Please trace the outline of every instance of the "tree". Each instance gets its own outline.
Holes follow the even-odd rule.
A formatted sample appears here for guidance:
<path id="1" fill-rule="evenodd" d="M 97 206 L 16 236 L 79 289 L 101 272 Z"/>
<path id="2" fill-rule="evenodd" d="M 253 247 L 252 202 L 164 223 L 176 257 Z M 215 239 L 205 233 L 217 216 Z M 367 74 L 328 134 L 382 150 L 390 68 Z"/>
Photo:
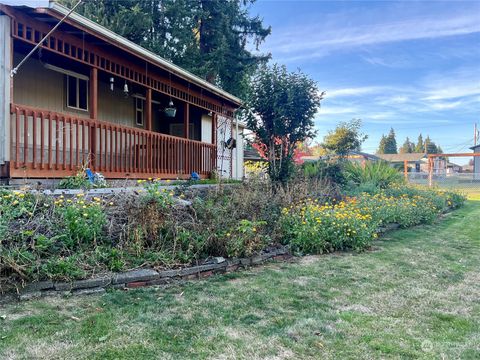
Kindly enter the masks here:
<path id="1" fill-rule="evenodd" d="M 386 136 L 382 135 L 377 153 L 382 154 L 397 154 L 397 145 L 395 133 L 393 128 L 392 127 L 388 135 L 389 136 Z"/>
<path id="2" fill-rule="evenodd" d="M 377 151 L 377 154 L 385 154 L 385 150 L 387 139 L 387 138 L 383 133 L 379 143 L 379 147 Z"/>
<path id="3" fill-rule="evenodd" d="M 247 125 L 254 133 L 258 142 L 264 147 L 268 162 L 268 171 L 272 181 L 286 184 L 293 173 L 293 158 L 297 144 L 315 136 L 314 124 L 313 120 L 324 94 L 319 92 L 315 82 L 300 71 L 294 72 L 288 72 L 285 66 L 274 65 L 270 67 L 266 65 L 262 66 L 253 78 L 251 88 L 246 105 L 248 110 L 245 114 Z"/>
<path id="4" fill-rule="evenodd" d="M 249 7 L 256 0 L 199 0 L 195 1 L 187 0 L 99 0 L 85 2 L 76 10 L 81 14 L 182 67 L 238 96 L 245 96 L 249 77 L 253 74 L 260 64 L 265 63 L 271 55 L 256 55 L 249 50 L 252 45 L 258 50 L 259 46 L 271 32 L 271 28 L 263 25 L 262 18 L 249 15 Z M 78 0 L 60 0 L 64 4 L 71 7 Z"/>
<path id="5" fill-rule="evenodd" d="M 334 130 L 329 132 L 324 138 L 323 147 L 327 150 L 343 157 L 347 155 L 352 151 L 359 151 L 361 148 L 361 144 L 366 140 L 368 136 L 363 134 L 360 132 L 361 126 L 361 119 L 354 119 L 349 122 L 340 122 Z"/>
<path id="6" fill-rule="evenodd" d="M 401 148 L 399 150 L 400 153 L 413 153 L 415 149 L 415 144 L 409 140 L 409 137 L 407 137 Z"/>
<path id="7" fill-rule="evenodd" d="M 422 134 L 419 134 L 416 146 L 415 147 L 415 152 L 419 153 L 423 153 L 425 152 L 425 148 L 423 139 Z"/>
<path id="8" fill-rule="evenodd" d="M 429 136 L 426 137 L 425 142 L 426 153 L 429 154 L 435 154 L 440 153 L 442 152 L 441 148 L 440 148 L 431 140 Z"/>

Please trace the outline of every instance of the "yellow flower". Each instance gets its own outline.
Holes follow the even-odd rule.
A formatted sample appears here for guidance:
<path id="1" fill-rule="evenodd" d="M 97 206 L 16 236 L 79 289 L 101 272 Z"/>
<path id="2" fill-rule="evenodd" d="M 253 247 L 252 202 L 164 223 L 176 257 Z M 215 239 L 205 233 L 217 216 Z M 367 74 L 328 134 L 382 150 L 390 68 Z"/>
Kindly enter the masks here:
<path id="1" fill-rule="evenodd" d="M 75 196 L 79 197 L 83 197 L 86 196 L 82 193 L 80 193 Z"/>
<path id="2" fill-rule="evenodd" d="M 85 217 L 88 217 L 88 213 L 83 213 L 84 218 Z"/>

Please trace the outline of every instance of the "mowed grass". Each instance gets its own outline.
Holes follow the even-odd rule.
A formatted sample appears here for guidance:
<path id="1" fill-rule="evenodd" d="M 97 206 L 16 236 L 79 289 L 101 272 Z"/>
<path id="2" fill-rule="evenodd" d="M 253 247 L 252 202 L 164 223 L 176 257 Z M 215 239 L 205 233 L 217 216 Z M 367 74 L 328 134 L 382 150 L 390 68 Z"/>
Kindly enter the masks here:
<path id="1" fill-rule="evenodd" d="M 300 258 L 293 263 L 275 263 L 241 272 L 166 288 L 150 288 L 125 292 L 113 291 L 101 296 L 86 296 L 78 298 L 48 298 L 34 301 L 4 305 L 0 312 L 0 348 L 0 359 L 245 359 L 370 359 L 375 358 L 480 359 L 480 201 L 469 201 L 465 207 L 448 215 L 436 224 L 393 232 L 376 243 L 374 251 Z"/>

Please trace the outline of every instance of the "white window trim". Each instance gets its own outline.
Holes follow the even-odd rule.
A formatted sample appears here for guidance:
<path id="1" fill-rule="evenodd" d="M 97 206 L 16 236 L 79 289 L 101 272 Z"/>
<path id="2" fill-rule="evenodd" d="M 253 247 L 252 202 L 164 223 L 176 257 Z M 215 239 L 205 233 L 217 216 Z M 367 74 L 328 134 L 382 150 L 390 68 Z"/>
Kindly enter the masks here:
<path id="1" fill-rule="evenodd" d="M 89 81 L 88 76 L 86 79 L 73 74 L 66 74 L 67 79 L 66 84 L 66 107 L 70 109 L 87 112 L 89 111 Z M 77 106 L 80 102 L 79 80 L 83 80 L 87 82 L 86 89 L 86 108 L 82 108 L 69 105 L 69 84 L 70 78 L 75 78 L 76 80 L 76 102 Z"/>
<path id="2" fill-rule="evenodd" d="M 134 98 L 138 98 L 143 100 L 146 101 L 146 97 L 142 95 L 138 94 L 132 94 L 131 96 Z M 160 102 L 155 100 L 151 100 L 152 104 L 158 104 L 159 106 Z"/>

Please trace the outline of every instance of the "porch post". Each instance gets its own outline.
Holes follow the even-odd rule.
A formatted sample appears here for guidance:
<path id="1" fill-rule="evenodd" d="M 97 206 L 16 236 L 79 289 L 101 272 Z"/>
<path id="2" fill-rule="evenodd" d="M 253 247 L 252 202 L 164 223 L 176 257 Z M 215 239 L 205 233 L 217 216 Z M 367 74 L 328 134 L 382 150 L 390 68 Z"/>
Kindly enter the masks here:
<path id="1" fill-rule="evenodd" d="M 98 117 L 98 72 L 97 68 L 92 67 L 90 70 L 89 92 L 90 94 L 89 102 L 90 110 L 90 119 L 96 121 Z M 90 128 L 90 154 L 91 168 L 95 170 L 96 164 L 96 159 L 97 147 L 96 149 L 97 141 L 97 137 L 96 124 L 94 123 Z"/>
<path id="2" fill-rule="evenodd" d="M 152 131 L 152 92 L 151 88 L 147 88 L 146 95 L 145 107 L 146 107 L 145 111 L 146 117 L 146 130 Z"/>
<path id="3" fill-rule="evenodd" d="M 408 181 L 408 164 L 407 160 L 404 160 L 404 176 L 407 183 Z"/>
<path id="4" fill-rule="evenodd" d="M 184 137 L 187 139 L 189 139 L 189 103 L 185 103 L 184 106 Z"/>
<path id="5" fill-rule="evenodd" d="M 10 74 L 13 64 L 13 39 L 11 36 L 11 19 L 5 15 L 0 15 L 0 27 L 1 31 L 4 35 L 0 37 L 0 166 L 6 164 L 10 159 L 10 147 L 12 139 L 10 137 L 11 128 L 10 127 L 11 123 L 10 104 L 13 103 L 13 78 L 11 78 Z"/>
<path id="6" fill-rule="evenodd" d="M 189 103 L 185 102 L 184 105 L 184 136 L 188 141 L 189 137 Z M 189 142 L 185 140 L 184 153 L 184 165 L 185 173 L 188 174 L 191 172 L 189 158 L 190 150 Z"/>
<path id="7" fill-rule="evenodd" d="M 212 172 L 217 170 L 216 168 L 216 164 L 218 156 L 217 141 L 217 114 L 213 112 L 212 117 L 212 143 L 214 146 L 211 156 L 211 167 L 210 171 Z"/>

